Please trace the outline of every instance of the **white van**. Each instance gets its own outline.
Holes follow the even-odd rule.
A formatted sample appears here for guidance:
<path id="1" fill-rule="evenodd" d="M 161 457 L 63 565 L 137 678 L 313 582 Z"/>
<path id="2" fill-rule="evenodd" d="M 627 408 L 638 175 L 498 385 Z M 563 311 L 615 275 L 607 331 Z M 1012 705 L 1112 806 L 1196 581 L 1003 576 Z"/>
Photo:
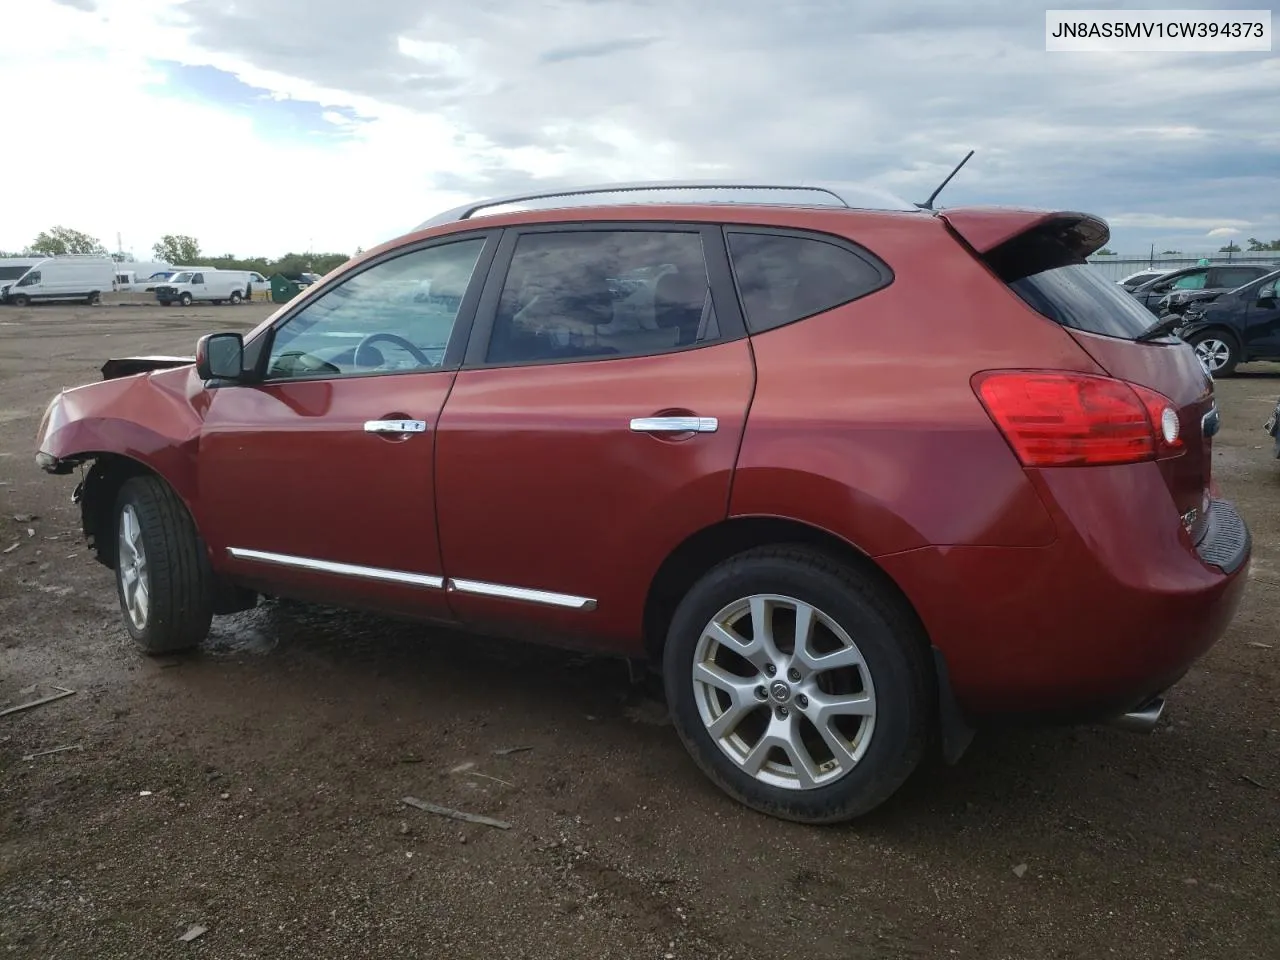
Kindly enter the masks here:
<path id="1" fill-rule="evenodd" d="M 185 306 L 197 301 L 207 301 L 217 305 L 226 301 L 236 305 L 243 300 L 247 282 L 247 272 L 223 270 L 209 267 L 194 267 L 181 270 L 155 287 L 156 298 L 164 306 L 177 302 Z"/>
<path id="2" fill-rule="evenodd" d="M 114 291 L 117 265 L 111 258 L 88 255 L 66 255 L 42 259 L 28 268 L 17 280 L 0 286 L 0 301 L 22 307 L 35 301 L 84 300 L 91 304 L 99 302 L 102 293 Z"/>

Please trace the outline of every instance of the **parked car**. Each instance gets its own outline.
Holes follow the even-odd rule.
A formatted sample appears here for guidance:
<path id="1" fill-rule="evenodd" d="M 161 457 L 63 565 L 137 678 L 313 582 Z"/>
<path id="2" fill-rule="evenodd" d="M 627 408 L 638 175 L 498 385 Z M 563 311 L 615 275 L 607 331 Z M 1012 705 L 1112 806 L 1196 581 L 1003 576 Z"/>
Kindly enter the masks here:
<path id="1" fill-rule="evenodd" d="M 1178 335 L 1191 344 L 1209 373 L 1215 377 L 1230 377 L 1239 363 L 1261 360 L 1280 360 L 1280 299 L 1277 295 L 1280 273 L 1278 269 L 1217 297 L 1210 302 L 1190 304 L 1184 314 L 1184 324 L 1177 329 Z"/>
<path id="2" fill-rule="evenodd" d="M 1159 268 L 1146 268 L 1123 277 L 1115 282 L 1127 289 L 1131 290 L 1149 281 L 1165 275 L 1171 271 Z"/>
<path id="3" fill-rule="evenodd" d="M 43 259 L 32 265 L 17 279 L 0 287 L 0 301 L 18 306 L 25 306 L 31 303 L 82 300 L 90 304 L 99 303 L 102 293 L 113 291 L 115 287 L 116 265 L 112 258 L 89 255 L 60 255 Z"/>
<path id="4" fill-rule="evenodd" d="M 1142 284 L 1131 291 L 1132 295 L 1158 317 L 1166 312 L 1164 301 L 1169 294 L 1193 291 L 1203 295 L 1215 295 L 1237 287 L 1269 272 L 1273 267 L 1268 264 L 1230 264 L 1226 265 L 1199 265 L 1176 270 Z"/>
<path id="5" fill-rule="evenodd" d="M 590 189 L 563 198 L 560 208 L 480 215 L 509 197 L 452 210 L 338 268 L 250 331 L 206 334 L 190 360 L 136 358 L 52 399 L 39 430 L 37 462 L 54 475 L 89 466 L 74 495 L 95 557 L 114 572 L 125 628 L 145 653 L 170 653 L 200 644 L 215 616 L 253 607 L 261 594 L 378 610 L 490 633 L 606 651 L 660 670 L 675 729 L 694 762 L 726 793 L 756 810 L 807 823 L 855 818 L 889 799 L 934 746 L 955 763 L 979 725 L 1015 717 L 1153 727 L 1168 689 L 1216 642 L 1237 610 L 1251 555 L 1250 531 L 1210 477 L 1218 418 L 1211 382 L 1191 347 L 1172 335 L 1143 340 L 1151 315 L 1084 259 L 1108 240 L 1106 222 L 1085 214 L 986 208 L 923 210 L 909 203 L 812 191 L 804 203 L 693 202 L 678 187 L 662 200 L 602 205 Z M 936 305 L 939 270 L 948 278 L 947 308 Z"/>
<path id="6" fill-rule="evenodd" d="M 1273 457 L 1280 460 L 1280 401 L 1277 401 L 1276 406 L 1267 422 L 1264 424 L 1264 428 L 1273 439 Z"/>
<path id="7" fill-rule="evenodd" d="M 243 299 L 250 275 L 245 271 L 224 270 L 208 267 L 197 267 L 176 273 L 155 287 L 155 295 L 160 304 L 167 306 L 175 302 L 187 307 L 196 301 L 205 301 L 218 305 L 224 302 L 239 304 Z"/>

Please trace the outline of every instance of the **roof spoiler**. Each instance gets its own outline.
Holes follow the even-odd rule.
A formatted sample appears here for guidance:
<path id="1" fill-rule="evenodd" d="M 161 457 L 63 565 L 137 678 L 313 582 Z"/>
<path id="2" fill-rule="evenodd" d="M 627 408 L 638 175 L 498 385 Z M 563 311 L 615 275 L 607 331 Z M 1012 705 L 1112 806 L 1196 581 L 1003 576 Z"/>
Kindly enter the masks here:
<path id="1" fill-rule="evenodd" d="M 1102 218 L 1082 212 L 1041 210 L 999 207 L 965 207 L 942 211 L 940 215 L 956 234 L 983 259 L 1000 258 L 1000 254 L 1008 251 L 1011 242 L 1033 239 L 1028 234 L 1035 234 L 1035 240 L 1052 242 L 1072 255 L 1084 259 L 1103 247 L 1110 237 L 1109 225 Z"/>

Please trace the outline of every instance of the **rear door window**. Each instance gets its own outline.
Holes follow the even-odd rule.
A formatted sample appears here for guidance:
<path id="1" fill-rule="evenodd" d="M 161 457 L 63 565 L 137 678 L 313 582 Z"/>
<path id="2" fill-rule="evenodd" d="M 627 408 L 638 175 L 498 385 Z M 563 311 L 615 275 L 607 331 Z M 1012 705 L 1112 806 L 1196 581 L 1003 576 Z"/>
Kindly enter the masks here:
<path id="1" fill-rule="evenodd" d="M 502 290 L 485 359 L 488 364 L 521 364 L 652 355 L 712 342 L 720 337 L 700 230 L 570 230 L 526 233 L 518 237 Z"/>
<path id="2" fill-rule="evenodd" d="M 1214 270 L 1210 287 L 1232 289 L 1246 284 L 1262 275 L 1262 271 L 1256 268 L 1246 267 L 1222 267 Z"/>
<path id="3" fill-rule="evenodd" d="M 867 295 L 889 284 L 893 278 L 890 269 L 870 253 L 838 239 L 797 233 L 758 230 L 744 231 L 731 229 L 726 232 L 731 260 L 749 332 L 758 334 L 825 311 Z"/>

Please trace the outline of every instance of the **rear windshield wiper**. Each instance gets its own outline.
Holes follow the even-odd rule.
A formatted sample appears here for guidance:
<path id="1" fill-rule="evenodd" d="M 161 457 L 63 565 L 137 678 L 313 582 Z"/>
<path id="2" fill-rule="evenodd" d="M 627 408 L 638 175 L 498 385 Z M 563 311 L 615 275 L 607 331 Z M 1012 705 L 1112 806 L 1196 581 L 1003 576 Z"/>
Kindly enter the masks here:
<path id="1" fill-rule="evenodd" d="M 1185 324 L 1186 318 L 1178 314 L 1170 313 L 1153 324 L 1135 338 L 1135 342 L 1143 342 L 1159 338 L 1167 334 L 1176 328 Z"/>

